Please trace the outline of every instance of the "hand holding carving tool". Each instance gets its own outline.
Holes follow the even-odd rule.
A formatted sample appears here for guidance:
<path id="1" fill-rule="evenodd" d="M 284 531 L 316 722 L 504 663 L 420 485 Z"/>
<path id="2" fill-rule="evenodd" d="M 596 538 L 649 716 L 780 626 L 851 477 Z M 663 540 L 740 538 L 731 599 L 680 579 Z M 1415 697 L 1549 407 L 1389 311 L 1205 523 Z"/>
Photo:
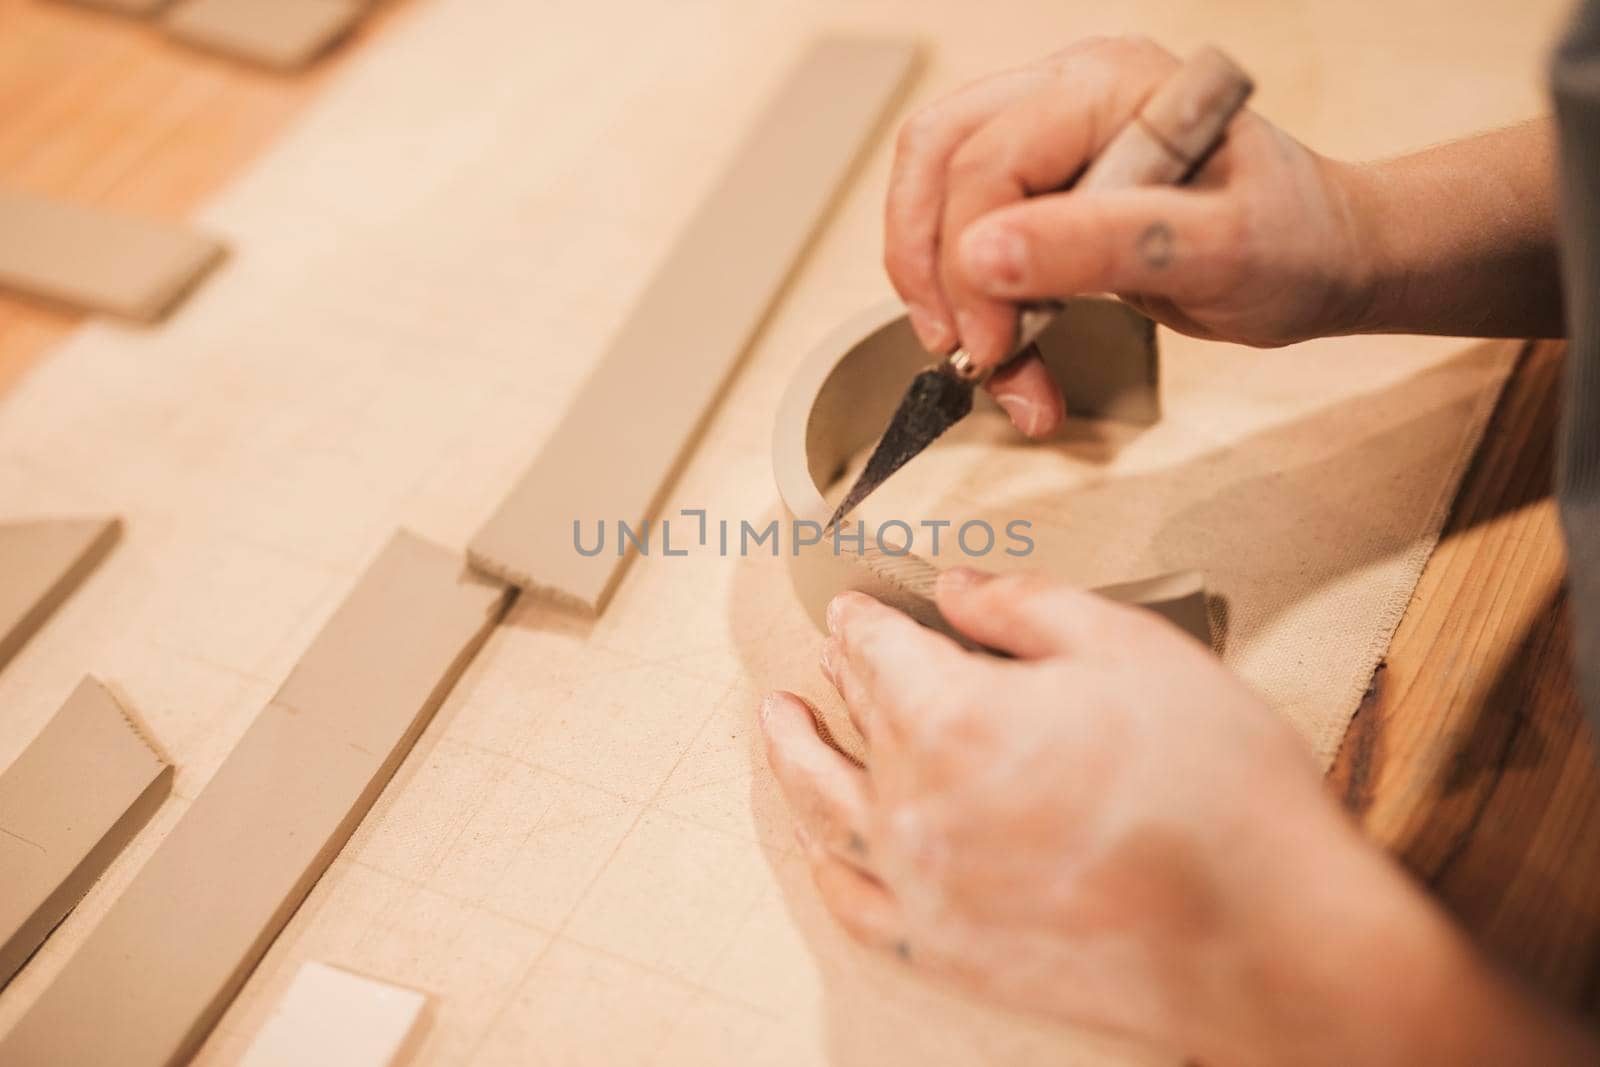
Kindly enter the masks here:
<path id="1" fill-rule="evenodd" d="M 1090 191 L 1160 184 L 1182 184 L 1203 162 L 1221 140 L 1225 129 L 1254 88 L 1249 78 L 1228 56 L 1213 47 L 1198 50 L 1161 86 L 1072 186 L 1073 190 Z M 978 368 L 965 351 L 959 349 L 915 377 L 863 471 L 826 524 L 832 529 L 885 480 L 971 411 L 975 389 L 997 368 Z M 1062 309 L 1058 302 L 1044 301 L 1019 307 L 1016 337 L 1006 364 L 1028 348 Z"/>

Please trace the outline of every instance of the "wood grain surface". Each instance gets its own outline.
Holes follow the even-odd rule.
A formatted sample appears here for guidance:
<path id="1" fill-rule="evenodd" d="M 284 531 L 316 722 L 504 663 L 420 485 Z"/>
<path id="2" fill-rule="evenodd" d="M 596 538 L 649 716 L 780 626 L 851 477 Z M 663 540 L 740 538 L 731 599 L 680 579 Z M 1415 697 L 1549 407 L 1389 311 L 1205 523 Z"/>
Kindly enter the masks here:
<path id="1" fill-rule="evenodd" d="M 1330 777 L 1330 786 L 1362 820 L 1368 832 L 1418 874 L 1489 949 L 1546 992 L 1594 1014 L 1600 1006 L 1600 772 L 1573 693 L 1560 533 L 1549 491 L 1561 353 L 1558 345 L 1530 345 L 1508 388 L 1450 522 Z M 40 0 L 0 0 L 0 174 L 16 187 L 167 218 L 180 218 L 252 160 L 315 94 L 329 73 L 386 21 L 383 15 L 365 22 L 356 39 L 303 75 L 284 77 L 197 53 L 134 21 Z M 78 323 L 72 314 L 0 296 L 0 394 L 10 388 Z"/>
<path id="2" fill-rule="evenodd" d="M 0 0 L 0 181 L 11 187 L 165 219 L 181 219 L 260 153 L 314 95 L 331 70 L 381 24 L 395 4 L 385 4 L 345 46 L 303 74 L 288 77 L 208 55 L 165 37 L 154 23 L 48 0 Z M 10 387 L 38 358 L 79 324 L 81 315 L 0 293 L 0 392 Z"/>
<path id="3" fill-rule="evenodd" d="M 1600 1012 L 1600 758 L 1577 701 L 1571 674 L 1571 646 L 1561 533 L 1551 486 L 1563 345 L 1528 344 L 1456 500 L 1455 509 L 1330 775 L 1330 784 L 1373 837 L 1395 853 L 1491 951 L 1530 982 L 1592 1016 Z"/>

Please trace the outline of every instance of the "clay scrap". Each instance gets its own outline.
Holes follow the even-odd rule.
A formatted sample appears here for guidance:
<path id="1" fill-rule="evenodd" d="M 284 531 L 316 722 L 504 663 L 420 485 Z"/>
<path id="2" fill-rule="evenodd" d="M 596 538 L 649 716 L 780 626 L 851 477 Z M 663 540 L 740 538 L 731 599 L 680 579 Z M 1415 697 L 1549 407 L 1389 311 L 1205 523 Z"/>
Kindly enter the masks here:
<path id="1" fill-rule="evenodd" d="M 316 961 L 304 963 L 239 1063 L 239 1067 L 399 1067 L 423 1033 L 428 997 L 424 992 L 397 986 Z"/>
<path id="2" fill-rule="evenodd" d="M 160 320 L 224 257 L 225 247 L 218 241 L 180 225 L 116 213 L 8 189 L 0 189 L 0 286 L 81 309 L 100 311 L 146 322 Z"/>
<path id="3" fill-rule="evenodd" d="M 604 608 L 627 559 L 609 553 L 585 557 L 572 548 L 572 522 L 605 517 L 640 525 L 657 507 L 659 498 L 680 467 L 707 413 L 860 152 L 912 69 L 916 49 L 906 42 L 844 38 L 819 41 L 800 62 L 676 244 L 549 441 L 468 548 L 473 564 L 520 587 L 535 588 L 593 613 Z"/>
<path id="4" fill-rule="evenodd" d="M 350 33 L 368 10 L 366 0 L 178 0 L 162 19 L 169 34 L 188 43 L 233 57 L 280 68 L 293 68 L 305 65 Z"/>
<path id="5" fill-rule="evenodd" d="M 856 453 L 872 445 L 888 422 L 909 380 L 930 361 L 896 303 L 870 309 L 829 334 L 801 365 L 781 401 L 774 430 L 773 463 L 779 494 L 790 519 L 824 524 L 832 510 L 823 495 Z M 1082 416 L 1152 421 L 1159 412 L 1158 359 L 1153 324 L 1121 302 L 1102 298 L 1073 299 L 1037 344 L 1041 357 L 1067 399 L 1068 410 Z M 807 544 L 797 543 L 789 565 L 796 594 L 820 628 L 828 602 L 841 591 L 854 590 L 872 595 L 934 629 L 963 641 L 941 616 L 933 600 L 939 569 L 911 552 L 885 552 L 868 537 L 860 549 L 845 539 L 837 552 L 830 537 Z M 1202 576 L 1190 571 L 1095 589 L 1102 595 L 1155 610 L 1209 646 L 1211 638 Z"/>
<path id="6" fill-rule="evenodd" d="M 509 589 L 470 573 L 459 555 L 400 531 L 389 542 L 164 841 L 48 988 L 0 1044 L 0 1063 L 47 1063 L 59 1067 L 164 1067 L 190 1058 L 267 949 L 364 816 L 509 603 Z"/>
<path id="7" fill-rule="evenodd" d="M 37 737 L 0 776 L 0 966 L 0 987 L 7 983 L 137 833 L 170 792 L 173 770 L 142 730 L 98 681 L 85 677 Z"/>
<path id="8" fill-rule="evenodd" d="M 121 523 L 117 518 L 73 518 L 0 524 L 0 667 L 4 666 L 105 556 L 120 535 Z"/>

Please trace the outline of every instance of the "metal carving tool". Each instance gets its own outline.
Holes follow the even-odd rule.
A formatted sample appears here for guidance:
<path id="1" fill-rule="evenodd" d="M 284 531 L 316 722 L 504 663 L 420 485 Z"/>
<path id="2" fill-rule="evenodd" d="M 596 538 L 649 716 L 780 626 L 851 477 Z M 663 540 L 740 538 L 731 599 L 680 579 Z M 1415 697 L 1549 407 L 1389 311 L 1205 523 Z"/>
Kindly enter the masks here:
<path id="1" fill-rule="evenodd" d="M 1163 83 L 1071 188 L 1075 191 L 1093 191 L 1161 184 L 1181 184 L 1200 166 L 1220 142 L 1226 128 L 1254 88 L 1248 76 L 1223 52 L 1208 46 L 1199 50 Z M 975 390 L 998 368 L 979 368 L 965 351 L 960 349 L 917 374 L 859 477 L 831 516 L 825 528 L 833 528 L 881 484 L 972 410 Z M 999 365 L 1006 365 L 1026 351 L 1054 319 L 1062 304 L 1045 300 L 1021 306 L 1011 355 Z"/>

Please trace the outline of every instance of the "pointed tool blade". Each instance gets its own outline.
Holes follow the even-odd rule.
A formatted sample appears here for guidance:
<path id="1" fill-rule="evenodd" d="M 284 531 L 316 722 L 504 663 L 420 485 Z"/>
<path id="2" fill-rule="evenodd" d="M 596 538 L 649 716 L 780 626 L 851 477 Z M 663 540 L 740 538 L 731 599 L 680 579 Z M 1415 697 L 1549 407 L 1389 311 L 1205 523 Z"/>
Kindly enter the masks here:
<path id="1" fill-rule="evenodd" d="M 889 477 L 970 412 L 973 405 L 973 385 L 959 379 L 942 364 L 919 372 L 901 401 L 888 427 L 858 478 L 829 520 L 825 529 L 834 527 Z"/>

